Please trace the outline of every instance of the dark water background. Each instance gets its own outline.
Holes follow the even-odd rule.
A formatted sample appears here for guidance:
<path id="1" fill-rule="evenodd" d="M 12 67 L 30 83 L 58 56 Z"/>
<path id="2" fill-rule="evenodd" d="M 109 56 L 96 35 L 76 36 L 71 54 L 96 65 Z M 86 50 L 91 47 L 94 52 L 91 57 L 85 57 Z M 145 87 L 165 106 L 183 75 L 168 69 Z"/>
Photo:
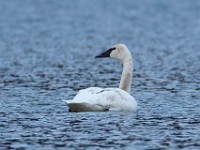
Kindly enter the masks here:
<path id="1" fill-rule="evenodd" d="M 158 0 L 115 0 L 111 1 L 105 0 L 73 0 L 69 1 L 43 0 L 35 0 L 31 1 L 23 0 L 0 0 L 0 149 L 75 149 L 185 149 L 200 149 L 200 0 L 168 0 L 164 1 Z M 93 56 L 119 42 L 124 43 L 129 47 L 134 59 L 134 75 L 131 95 L 135 97 L 141 109 L 136 113 L 67 113 L 67 106 L 60 100 L 71 99 L 80 89 L 92 86 L 107 87 L 118 87 L 121 71 L 121 65 L 116 61 L 107 59 L 95 60 Z"/>

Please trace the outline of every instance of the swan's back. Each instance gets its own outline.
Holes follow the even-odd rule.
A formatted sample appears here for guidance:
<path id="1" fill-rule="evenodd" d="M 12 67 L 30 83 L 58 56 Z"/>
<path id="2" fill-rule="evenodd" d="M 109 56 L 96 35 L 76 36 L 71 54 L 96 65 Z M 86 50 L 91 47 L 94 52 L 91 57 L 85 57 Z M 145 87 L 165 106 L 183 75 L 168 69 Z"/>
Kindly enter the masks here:
<path id="1" fill-rule="evenodd" d="M 75 96 L 73 100 L 69 101 L 66 101 L 72 112 L 73 110 L 77 112 L 80 108 L 80 111 L 136 111 L 137 107 L 137 103 L 133 97 L 128 93 L 118 88 L 105 88 L 91 87 L 89 88 L 78 91 L 80 92 Z"/>

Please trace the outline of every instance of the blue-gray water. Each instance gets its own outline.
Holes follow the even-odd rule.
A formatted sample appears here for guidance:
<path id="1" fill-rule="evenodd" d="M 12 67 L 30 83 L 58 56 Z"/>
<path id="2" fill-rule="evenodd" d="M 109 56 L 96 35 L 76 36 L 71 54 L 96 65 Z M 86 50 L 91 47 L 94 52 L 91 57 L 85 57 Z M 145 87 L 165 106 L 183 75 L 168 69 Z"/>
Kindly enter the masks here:
<path id="1" fill-rule="evenodd" d="M 158 0 L 117 0 L 113 1 L 103 0 L 78 0 L 74 1 L 40 0 L 29 1 L 23 0 L 1 0 L 0 5 L 0 149 L 53 149 L 155 149 L 200 149 L 200 0 L 168 0 L 164 1 Z M 134 75 L 131 94 L 135 97 L 141 109 L 136 113 L 68 113 L 66 105 L 60 100 L 71 99 L 80 89 L 93 86 L 106 87 L 118 87 L 121 71 L 121 65 L 114 60 L 104 59 L 95 60 L 93 56 L 119 42 L 124 43 L 129 47 L 134 59 Z"/>

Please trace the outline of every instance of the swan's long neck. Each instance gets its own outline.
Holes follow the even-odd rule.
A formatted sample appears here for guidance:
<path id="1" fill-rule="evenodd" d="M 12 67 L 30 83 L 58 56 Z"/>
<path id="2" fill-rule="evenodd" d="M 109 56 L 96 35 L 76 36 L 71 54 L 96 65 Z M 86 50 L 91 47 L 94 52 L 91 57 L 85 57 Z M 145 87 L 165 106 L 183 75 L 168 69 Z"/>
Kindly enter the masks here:
<path id="1" fill-rule="evenodd" d="M 133 67 L 132 58 L 130 54 L 122 61 L 123 65 L 123 69 L 121 78 L 119 88 L 129 93 L 130 93 L 132 80 L 132 75 Z"/>

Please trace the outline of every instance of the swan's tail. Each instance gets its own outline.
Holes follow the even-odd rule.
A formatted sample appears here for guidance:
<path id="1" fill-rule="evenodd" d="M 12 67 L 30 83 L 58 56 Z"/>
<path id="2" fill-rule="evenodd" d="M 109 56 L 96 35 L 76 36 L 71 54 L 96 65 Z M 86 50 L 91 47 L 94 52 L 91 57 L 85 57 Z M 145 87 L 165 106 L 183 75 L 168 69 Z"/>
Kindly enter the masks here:
<path id="1" fill-rule="evenodd" d="M 93 112 L 108 111 L 109 109 L 109 108 L 104 106 L 98 105 L 94 105 L 87 103 L 78 103 L 74 102 L 71 100 L 64 100 L 62 101 L 66 102 L 69 108 L 69 112 Z"/>
<path id="2" fill-rule="evenodd" d="M 61 100 L 67 104 L 73 101 L 71 100 Z"/>

